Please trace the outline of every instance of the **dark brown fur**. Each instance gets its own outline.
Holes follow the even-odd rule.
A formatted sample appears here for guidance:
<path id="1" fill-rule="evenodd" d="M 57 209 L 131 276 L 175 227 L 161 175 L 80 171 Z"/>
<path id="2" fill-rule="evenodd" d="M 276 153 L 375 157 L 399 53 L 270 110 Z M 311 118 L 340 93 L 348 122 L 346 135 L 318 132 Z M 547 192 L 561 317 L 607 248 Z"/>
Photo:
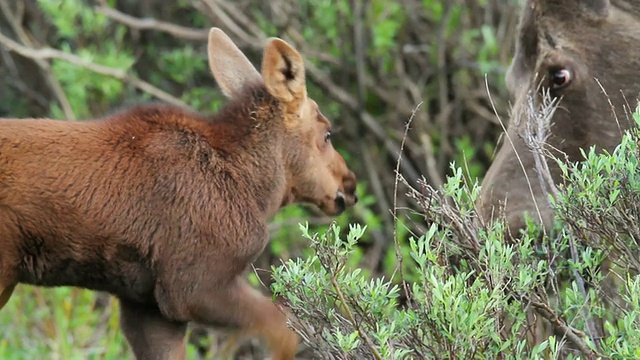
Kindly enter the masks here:
<path id="1" fill-rule="evenodd" d="M 355 202 L 355 178 L 342 159 L 323 138 L 330 125 L 305 94 L 297 93 L 294 101 L 279 100 L 272 90 L 281 85 L 274 77 L 259 81 L 221 82 L 233 99 L 218 113 L 210 117 L 168 106 L 141 106 L 95 121 L 66 122 L 43 119 L 0 119 L 0 309 L 6 302 L 17 283 L 45 286 L 73 286 L 109 292 L 120 299 L 122 328 L 138 359 L 184 359 L 184 338 L 187 322 L 229 326 L 266 338 L 276 359 L 293 359 L 298 339 L 286 326 L 284 316 L 269 299 L 249 287 L 242 275 L 249 264 L 261 253 L 268 241 L 267 220 L 282 206 L 295 201 L 312 202 L 334 215 Z M 265 63 L 263 73 L 287 70 L 287 81 L 304 79 L 300 69 L 292 68 L 291 61 L 301 64 L 296 52 L 278 39 L 265 52 L 274 59 L 282 56 L 289 62 L 286 69 L 277 70 L 277 63 Z M 212 32 L 211 48 L 234 47 L 225 36 Z M 335 187 L 318 187 L 323 182 L 335 181 Z M 211 66 L 219 71 L 230 61 Z"/>
<path id="2" fill-rule="evenodd" d="M 483 182 L 480 206 L 485 217 L 496 217 L 504 210 L 511 234 L 515 237 L 524 225 L 524 213 L 528 213 L 533 220 L 547 227 L 552 225 L 553 215 L 535 169 L 534 157 L 522 139 L 525 123 L 526 96 L 531 90 L 539 103 L 542 89 L 551 89 L 552 97 L 561 98 L 560 105 L 553 117 L 549 145 L 567 155 L 569 161 L 581 160 L 580 150 L 595 145 L 601 149 L 612 150 L 621 140 L 622 130 L 629 127 L 629 106 L 635 107 L 640 90 L 640 1 L 635 1 L 575 0 L 529 0 L 524 6 L 521 16 L 515 52 L 507 77 L 507 84 L 515 102 L 507 132 L 513 144 L 505 137 L 502 145 Z M 550 75 L 561 69 L 569 70 L 572 75 L 570 83 L 563 88 L 552 89 Z M 555 163 L 549 162 L 555 182 L 560 180 L 559 171 Z M 613 103 L 619 123 L 608 102 L 607 94 Z M 606 96 L 595 79 L 599 81 L 607 92 Z M 521 157 L 522 165 L 518 161 L 516 153 Z M 536 92 L 541 82 L 543 86 Z M 565 156 L 556 152 L 555 156 Z"/>

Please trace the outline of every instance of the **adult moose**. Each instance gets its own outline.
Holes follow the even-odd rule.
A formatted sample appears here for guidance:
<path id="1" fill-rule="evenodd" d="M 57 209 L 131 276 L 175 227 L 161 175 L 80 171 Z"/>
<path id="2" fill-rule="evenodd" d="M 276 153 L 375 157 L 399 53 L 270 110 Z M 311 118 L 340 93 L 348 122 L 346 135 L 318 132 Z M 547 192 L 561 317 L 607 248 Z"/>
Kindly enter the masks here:
<path id="1" fill-rule="evenodd" d="M 525 228 L 525 214 L 546 228 L 552 227 L 554 215 L 536 169 L 534 156 L 523 138 L 527 121 L 527 109 L 530 100 L 539 109 L 542 105 L 543 91 L 560 101 L 553 115 L 547 144 L 563 153 L 569 161 L 583 160 L 579 149 L 587 149 L 591 146 L 612 151 L 620 141 L 624 130 L 630 126 L 628 118 L 629 106 L 634 107 L 640 93 L 640 1 L 574 0 L 527 0 L 521 14 L 514 56 L 506 77 L 508 88 L 514 100 L 514 106 L 508 124 L 507 135 L 483 181 L 479 202 L 480 211 L 485 218 L 498 216 L 504 211 L 510 236 L 517 237 L 520 229 Z M 560 182 L 560 172 L 555 162 L 548 161 L 553 181 Z M 542 328 L 537 328 L 534 341 L 542 341 L 547 335 Z"/>
<path id="2" fill-rule="evenodd" d="M 121 309 L 121 327 L 137 359 L 185 359 L 184 337 L 188 322 L 228 326 L 265 338 L 275 359 L 293 359 L 299 339 L 287 326 L 285 316 L 270 300 L 252 289 L 241 276 L 248 265 L 260 254 L 268 241 L 267 220 L 282 207 L 295 201 L 315 204 L 328 215 L 337 215 L 357 201 L 355 176 L 332 146 L 330 124 L 306 93 L 304 63 L 298 52 L 281 39 L 270 39 L 264 51 L 261 75 L 221 29 L 210 30 L 208 49 L 210 70 L 230 102 L 215 115 L 207 117 L 173 107 L 153 105 L 137 107 L 96 121 L 66 122 L 44 119 L 0 120 L 0 309 L 9 299 L 17 283 L 45 286 L 73 286 L 109 292 L 119 298 Z"/>
<path id="3" fill-rule="evenodd" d="M 499 215 L 503 210 L 512 236 L 517 236 L 519 230 L 525 226 L 525 212 L 534 220 L 548 228 L 552 225 L 553 213 L 536 171 L 534 157 L 522 137 L 526 123 L 528 95 L 533 93 L 536 106 L 541 107 L 542 91 L 548 91 L 552 97 L 559 98 L 560 105 L 553 115 L 548 142 L 550 146 L 564 153 L 570 161 L 583 160 L 579 150 L 594 146 L 611 151 L 621 140 L 622 133 L 630 124 L 624 112 L 635 106 L 640 90 L 640 1 L 576 0 L 528 0 L 521 14 L 514 57 L 506 76 L 508 88 L 515 101 L 505 140 L 483 181 L 480 202 L 481 211 L 487 217 Z M 559 170 L 553 161 L 549 163 L 554 181 L 560 181 Z M 610 100 L 617 114 L 612 112 Z"/>

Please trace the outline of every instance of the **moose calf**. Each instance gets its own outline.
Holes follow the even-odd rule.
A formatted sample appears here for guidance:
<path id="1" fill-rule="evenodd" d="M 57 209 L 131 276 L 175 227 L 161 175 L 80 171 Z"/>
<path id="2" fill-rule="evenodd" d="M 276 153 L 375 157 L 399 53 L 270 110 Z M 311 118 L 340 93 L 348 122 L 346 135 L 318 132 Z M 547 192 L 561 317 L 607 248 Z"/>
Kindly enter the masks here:
<path id="1" fill-rule="evenodd" d="M 0 119 L 0 308 L 5 305 L 18 283 L 46 286 L 72 286 L 112 293 L 120 302 L 121 327 L 137 359 L 185 359 L 185 334 L 188 322 L 231 327 L 266 339 L 274 359 L 292 359 L 300 339 L 287 326 L 285 316 L 268 298 L 253 290 L 243 278 L 244 269 L 262 252 L 268 241 L 267 220 L 282 207 L 293 202 L 313 203 L 328 215 L 336 215 L 356 202 L 356 178 L 331 144 L 331 125 L 306 93 L 304 63 L 298 52 L 281 39 L 273 38 L 265 47 L 261 75 L 232 41 L 217 27 L 210 30 L 208 45 L 209 64 L 213 75 L 230 102 L 215 115 L 207 117 L 174 107 L 154 105 L 141 106 L 95 121 L 66 122 L 44 119 Z"/>

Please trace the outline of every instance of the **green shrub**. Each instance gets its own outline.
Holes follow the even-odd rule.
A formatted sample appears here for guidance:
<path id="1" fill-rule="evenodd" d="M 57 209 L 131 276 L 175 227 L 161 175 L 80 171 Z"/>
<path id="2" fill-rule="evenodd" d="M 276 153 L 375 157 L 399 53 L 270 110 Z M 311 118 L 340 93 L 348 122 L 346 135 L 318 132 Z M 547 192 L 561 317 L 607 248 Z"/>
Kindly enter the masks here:
<path id="1" fill-rule="evenodd" d="M 638 274 L 640 235 L 637 220 L 640 216 L 640 179 L 639 158 L 640 128 L 635 127 L 625 133 L 621 143 L 612 153 L 585 151 L 585 161 L 575 164 L 560 163 L 564 178 L 551 202 L 556 212 L 556 226 L 545 234 L 531 222 L 517 242 L 505 241 L 503 220 L 485 223 L 477 218 L 473 205 L 479 192 L 477 184 L 470 185 L 460 169 L 452 165 L 453 174 L 438 191 L 424 182 L 419 191 L 410 187 L 408 194 L 422 210 L 427 226 L 424 232 L 407 240 L 399 239 L 397 246 L 410 248 L 409 256 L 399 257 L 396 269 L 414 269 L 411 283 L 404 274 L 398 278 L 370 278 L 349 262 L 350 257 L 366 227 L 351 225 L 345 235 L 336 224 L 323 233 L 310 233 L 307 227 L 302 227 L 303 237 L 310 241 L 313 254 L 307 259 L 291 260 L 273 269 L 274 293 L 285 297 L 296 317 L 292 325 L 319 358 L 372 359 L 478 359 L 601 358 L 628 359 L 640 357 L 640 278 Z M 538 344 L 527 342 L 527 336 L 540 327 L 540 319 L 556 332 Z M 635 113 L 636 122 L 640 125 L 640 113 Z"/>

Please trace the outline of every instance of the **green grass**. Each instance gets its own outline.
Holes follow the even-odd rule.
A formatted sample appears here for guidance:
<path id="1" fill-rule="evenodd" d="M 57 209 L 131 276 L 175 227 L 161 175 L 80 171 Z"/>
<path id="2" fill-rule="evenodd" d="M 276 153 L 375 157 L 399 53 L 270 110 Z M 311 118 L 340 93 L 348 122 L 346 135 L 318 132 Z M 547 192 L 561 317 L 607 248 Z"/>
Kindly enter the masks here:
<path id="1" fill-rule="evenodd" d="M 119 328 L 117 301 L 110 297 L 107 308 L 95 308 L 97 294 L 86 290 L 71 288 L 41 288 L 19 285 L 8 303 L 0 312 L 0 359 L 10 360 L 37 359 L 128 359 L 133 357 Z"/>
<path id="2" fill-rule="evenodd" d="M 96 306 L 99 298 L 98 293 L 87 290 L 69 287 L 47 288 L 19 285 L 11 298 L 4 308 L 0 310 L 0 360 L 31 360 L 35 359 L 68 360 L 122 360 L 135 359 L 119 327 L 119 315 L 118 302 L 112 297 L 108 297 L 108 306 L 100 305 Z M 196 347 L 190 342 L 187 346 L 187 359 L 199 359 Z"/>

